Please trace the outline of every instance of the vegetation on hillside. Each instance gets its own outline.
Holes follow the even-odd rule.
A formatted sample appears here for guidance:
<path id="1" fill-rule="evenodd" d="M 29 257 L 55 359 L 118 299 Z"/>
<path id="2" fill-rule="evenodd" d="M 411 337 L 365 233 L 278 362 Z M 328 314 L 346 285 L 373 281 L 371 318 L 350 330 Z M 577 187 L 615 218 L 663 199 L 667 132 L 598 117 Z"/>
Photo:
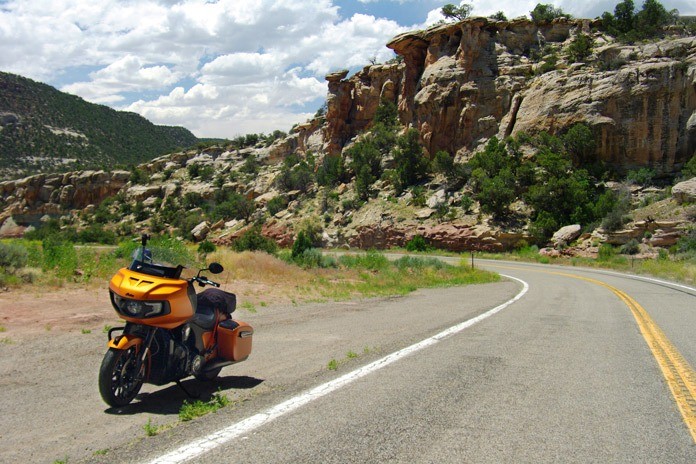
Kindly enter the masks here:
<path id="1" fill-rule="evenodd" d="M 181 127 L 156 126 L 135 113 L 119 112 L 105 106 L 89 103 L 76 96 L 61 92 L 50 86 L 16 75 L 0 72 L 0 114 L 8 114 L 0 130 L 0 178 L 14 178 L 39 172 L 64 171 L 91 168 L 110 169 L 138 164 L 172 151 L 176 148 L 194 145 L 198 141 L 192 133 Z"/>

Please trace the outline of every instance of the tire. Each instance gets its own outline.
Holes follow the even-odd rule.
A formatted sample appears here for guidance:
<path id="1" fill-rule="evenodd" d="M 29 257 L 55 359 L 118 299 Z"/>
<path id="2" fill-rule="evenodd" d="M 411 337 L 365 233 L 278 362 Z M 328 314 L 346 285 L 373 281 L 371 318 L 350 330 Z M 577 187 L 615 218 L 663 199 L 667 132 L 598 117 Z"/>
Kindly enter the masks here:
<path id="1" fill-rule="evenodd" d="M 223 367 L 219 367 L 210 371 L 205 371 L 195 375 L 194 376 L 197 380 L 205 382 L 209 382 L 212 381 L 217 378 Z"/>
<path id="2" fill-rule="evenodd" d="M 99 377 L 99 387 L 100 393 L 104 401 L 109 405 L 113 407 L 120 407 L 128 405 L 137 395 L 143 383 L 144 377 L 144 366 L 139 373 L 135 373 L 135 366 L 137 362 L 138 346 L 133 346 L 125 350 L 110 348 L 105 355 L 100 368 Z"/>

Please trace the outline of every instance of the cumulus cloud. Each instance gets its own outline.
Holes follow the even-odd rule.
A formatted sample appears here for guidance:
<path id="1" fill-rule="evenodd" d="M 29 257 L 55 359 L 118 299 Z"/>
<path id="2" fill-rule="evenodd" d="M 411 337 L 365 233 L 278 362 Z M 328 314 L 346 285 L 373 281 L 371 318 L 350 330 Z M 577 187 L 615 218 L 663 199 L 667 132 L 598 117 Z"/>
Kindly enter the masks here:
<path id="1" fill-rule="evenodd" d="M 440 7 L 445 3 L 434 0 L 358 0 L 359 10 L 333 0 L 0 0 L 0 69 L 50 83 L 89 100 L 140 113 L 156 123 L 181 125 L 190 128 L 199 136 L 231 136 L 248 132 L 284 130 L 312 115 L 312 104 L 318 109 L 326 95 L 325 73 L 345 68 L 358 69 L 373 59 L 383 63 L 394 55 L 384 46 L 390 38 L 413 27 L 405 24 L 398 12 L 407 10 L 424 16 L 420 25 L 424 27 L 441 20 Z M 503 10 L 509 18 L 529 13 L 538 1 L 500 0 L 495 3 L 473 0 L 473 15 L 487 15 Z M 577 1 L 557 0 L 551 2 L 576 16 L 595 16 L 606 10 L 613 10 L 616 1 L 600 0 Z M 669 8 L 679 8 L 682 13 L 694 13 L 693 0 L 666 0 L 662 3 Z M 375 10 L 383 13 L 362 14 Z"/>

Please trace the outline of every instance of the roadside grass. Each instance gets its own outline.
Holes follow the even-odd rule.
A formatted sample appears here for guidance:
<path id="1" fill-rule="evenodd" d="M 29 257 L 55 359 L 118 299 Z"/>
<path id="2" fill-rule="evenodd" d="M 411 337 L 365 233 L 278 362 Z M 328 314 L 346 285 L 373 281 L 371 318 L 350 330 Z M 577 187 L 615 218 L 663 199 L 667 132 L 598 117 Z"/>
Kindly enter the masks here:
<path id="1" fill-rule="evenodd" d="M 213 394 L 210 400 L 206 401 L 197 400 L 190 403 L 185 400 L 179 411 L 179 419 L 183 422 L 189 421 L 202 416 L 216 411 L 230 404 L 230 399 L 219 391 Z"/>
<path id="2" fill-rule="evenodd" d="M 235 252 L 231 248 L 219 247 L 207 256 L 207 262 L 219 261 L 227 270 L 218 278 L 224 288 L 237 294 L 240 308 L 252 313 L 270 304 L 279 303 L 298 305 L 302 303 L 349 299 L 359 297 L 371 297 L 403 295 L 420 288 L 462 285 L 497 281 L 499 277 L 493 273 L 471 269 L 466 265 L 449 265 L 430 257 L 405 257 L 393 263 L 382 254 L 374 251 L 353 255 L 335 256 L 331 253 L 322 254 L 319 249 L 313 249 L 314 256 L 319 254 L 321 263 L 330 263 L 329 267 L 310 267 L 305 262 L 298 264 L 278 257 L 262 252 Z M 61 287 L 65 285 L 103 285 L 119 268 L 128 264 L 134 243 L 128 242 L 112 248 L 71 247 L 66 244 L 48 245 L 39 241 L 17 240 L 12 243 L 26 247 L 29 265 L 38 270 L 38 278 L 18 285 Z M 201 263 L 192 263 L 190 257 L 196 253 L 179 243 L 174 247 L 172 259 L 181 259 L 188 267 L 184 271 L 183 278 L 194 275 Z M 106 333 L 112 327 L 108 325 L 102 329 Z"/>
<path id="3" fill-rule="evenodd" d="M 173 428 L 174 424 L 164 425 L 159 425 L 153 424 L 151 419 L 148 419 L 148 421 L 144 426 L 143 424 L 143 429 L 148 437 L 155 436 L 164 431 Z"/>
<path id="4" fill-rule="evenodd" d="M 533 247 L 528 247 L 511 253 L 476 253 L 476 258 L 528 262 L 534 262 L 538 263 L 612 270 L 620 272 L 655 277 L 683 283 L 690 285 L 696 285 L 696 258 L 688 255 L 678 256 L 664 255 L 656 259 L 639 259 L 626 255 L 611 253 L 598 259 L 578 257 L 560 257 L 554 258 L 540 255 Z"/>
<path id="5" fill-rule="evenodd" d="M 355 359 L 356 359 L 362 356 L 353 350 L 349 350 L 346 354 L 344 358 L 338 360 L 333 358 L 329 361 L 327 365 L 327 369 L 333 371 L 337 370 L 341 365 Z M 376 348 L 372 348 L 365 346 L 362 352 L 362 355 L 367 355 L 377 350 Z"/>

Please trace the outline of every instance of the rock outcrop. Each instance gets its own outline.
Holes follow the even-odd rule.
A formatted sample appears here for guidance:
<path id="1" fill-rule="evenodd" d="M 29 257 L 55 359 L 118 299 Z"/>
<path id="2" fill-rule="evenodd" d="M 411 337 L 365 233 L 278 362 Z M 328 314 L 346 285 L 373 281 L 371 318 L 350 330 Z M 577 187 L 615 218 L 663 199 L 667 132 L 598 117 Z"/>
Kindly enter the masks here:
<path id="1" fill-rule="evenodd" d="M 465 156 L 490 137 L 540 132 L 563 133 L 575 123 L 585 123 L 591 128 L 598 142 L 596 152 L 591 156 L 623 171 L 647 165 L 659 172 L 673 173 L 696 151 L 696 37 L 673 37 L 657 43 L 630 46 L 619 45 L 592 29 L 597 25 L 593 21 L 560 19 L 538 25 L 528 20 L 496 21 L 484 18 L 471 18 L 459 23 L 442 25 L 423 31 L 404 33 L 387 43 L 403 59 L 403 63 L 369 66 L 348 79 L 346 71 L 327 75 L 329 83 L 328 110 L 322 131 L 325 152 L 338 155 L 347 142 L 369 126 L 380 100 L 385 98 L 397 104 L 401 123 L 418 129 L 427 154 L 432 157 L 439 149 Z M 579 33 L 592 34 L 596 51 L 588 63 L 567 63 L 563 50 Z M 542 66 L 550 54 L 559 57 L 559 64 L 551 71 Z"/>
<path id="2" fill-rule="evenodd" d="M 37 219 L 47 214 L 55 215 L 70 210 L 80 210 L 85 208 L 89 205 L 97 205 L 105 199 L 118 193 L 128 182 L 130 175 L 128 171 L 82 171 L 62 174 L 38 175 L 18 180 L 0 182 L 0 226 L 8 217 L 12 216 L 17 224 L 30 223 L 35 223 Z"/>

